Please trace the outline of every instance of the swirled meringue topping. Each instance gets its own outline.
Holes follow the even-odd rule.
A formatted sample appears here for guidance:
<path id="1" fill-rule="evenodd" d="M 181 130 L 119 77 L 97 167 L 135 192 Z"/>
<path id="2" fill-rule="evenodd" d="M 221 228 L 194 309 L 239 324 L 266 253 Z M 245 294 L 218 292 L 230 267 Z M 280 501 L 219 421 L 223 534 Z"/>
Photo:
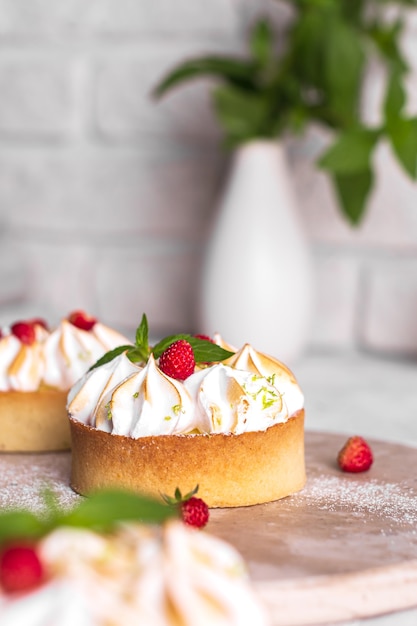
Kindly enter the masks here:
<path id="1" fill-rule="evenodd" d="M 293 374 L 288 367 L 278 360 L 271 356 L 257 351 L 249 344 L 245 344 L 242 348 L 226 361 L 227 364 L 235 368 L 251 372 L 259 376 L 265 377 L 275 387 L 280 390 L 282 400 L 286 404 L 289 415 L 291 415 L 304 406 L 304 397 L 298 384 Z"/>
<path id="2" fill-rule="evenodd" d="M 135 438 L 158 435 L 227 433 L 240 434 L 247 431 L 262 431 L 279 422 L 284 422 L 292 415 L 303 407 L 304 399 L 296 380 L 288 369 L 278 361 L 257 352 L 247 345 L 226 363 L 214 363 L 197 371 L 181 383 L 162 372 L 151 354 L 146 365 L 142 366 L 130 362 L 124 353 L 104 365 L 97 367 L 81 378 L 69 393 L 67 407 L 70 417 L 85 424 L 110 433 Z"/>
<path id="3" fill-rule="evenodd" d="M 68 320 L 63 319 L 56 329 L 51 332 L 38 323 L 34 324 L 35 335 L 33 343 L 27 344 L 10 332 L 2 335 L 0 339 L 0 391 L 36 391 L 42 387 L 48 387 L 66 391 L 106 352 L 118 346 L 130 343 L 124 336 L 99 322 L 95 323 L 93 328 L 87 331 L 73 325 Z"/>
<path id="4" fill-rule="evenodd" d="M 90 626 L 115 626 L 141 624 L 145 626 L 213 626 L 266 626 L 265 615 L 251 589 L 245 565 L 241 557 L 231 545 L 204 532 L 188 528 L 181 521 L 171 521 L 160 527 L 125 523 L 110 534 L 100 535 L 88 529 L 58 528 L 42 539 L 39 546 L 39 553 L 50 581 L 37 590 L 16 598 L 4 595 L 0 597 L 0 621 L 3 626 L 15 626 L 20 623 L 29 626 L 46 626 L 50 624 Z"/>

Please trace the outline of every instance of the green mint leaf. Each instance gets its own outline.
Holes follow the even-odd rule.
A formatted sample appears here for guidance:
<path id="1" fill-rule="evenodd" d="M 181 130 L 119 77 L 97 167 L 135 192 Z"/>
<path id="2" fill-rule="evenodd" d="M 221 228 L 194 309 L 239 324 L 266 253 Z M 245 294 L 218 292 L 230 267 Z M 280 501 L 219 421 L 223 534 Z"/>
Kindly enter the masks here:
<path id="1" fill-rule="evenodd" d="M 362 172 L 369 167 L 370 157 L 373 150 L 380 135 L 380 131 L 361 127 L 343 133 L 318 161 L 319 166 L 333 173 L 343 175 L 351 174 L 357 172 Z"/>
<path id="2" fill-rule="evenodd" d="M 17 510 L 15 511 L 7 511 L 0 514 L 0 543 L 6 542 L 11 540 L 27 538 L 30 539 L 36 539 L 42 536 L 47 531 L 48 527 L 46 522 L 31 512 L 22 510 Z"/>
<path id="3" fill-rule="evenodd" d="M 155 359 L 158 359 L 165 350 L 173 343 L 178 340 L 183 339 L 189 341 L 190 335 L 188 334 L 177 334 L 175 335 L 171 335 L 164 338 L 155 345 L 152 349 L 153 354 Z"/>
<path id="4" fill-rule="evenodd" d="M 102 531 L 111 530 L 117 523 L 125 521 L 132 521 L 148 523 L 161 523 L 168 519 L 176 516 L 176 512 L 165 504 L 148 497 L 127 491 L 110 489 L 96 492 L 90 496 L 60 520 L 60 525 L 82 527 Z"/>
<path id="5" fill-rule="evenodd" d="M 131 362 L 135 363 L 139 363 L 146 364 L 148 360 L 149 356 L 149 352 L 148 351 L 141 348 L 134 347 L 127 352 L 127 356 Z"/>
<path id="6" fill-rule="evenodd" d="M 185 339 L 191 346 L 193 348 L 194 356 L 196 363 L 201 363 L 222 361 L 232 356 L 234 353 L 224 349 L 221 347 L 209 341 L 195 337 L 189 334 L 179 334 L 169 336 L 163 339 L 157 344 L 154 347 L 152 351 L 156 360 L 158 359 L 165 350 L 173 343 L 181 339 Z"/>
<path id="7" fill-rule="evenodd" d="M 341 208 L 345 216 L 353 226 L 359 225 L 364 214 L 366 206 L 366 201 L 372 188 L 373 180 L 373 174 L 370 168 L 363 171 L 345 174 L 341 174 L 337 173 L 333 175 L 333 181 L 341 204 Z"/>
<path id="8" fill-rule="evenodd" d="M 128 345 L 119 346 L 110 351 L 105 354 L 99 359 L 90 367 L 88 371 L 90 371 L 102 365 L 111 361 L 118 356 L 124 352 L 127 352 L 127 356 L 129 356 L 129 353 L 133 348 L 132 344 Z"/>
<path id="9" fill-rule="evenodd" d="M 195 361 L 198 363 L 215 362 L 222 361 L 232 356 L 235 353 L 224 349 L 218 345 L 206 340 L 191 336 L 188 340 L 193 349 Z"/>
<path id="10" fill-rule="evenodd" d="M 149 334 L 148 323 L 147 318 L 145 314 L 143 314 L 140 324 L 136 331 L 136 346 L 142 350 L 147 355 L 149 355 Z"/>
<path id="11" fill-rule="evenodd" d="M 118 523 L 129 521 L 156 524 L 178 516 L 178 511 L 154 499 L 128 491 L 116 489 L 109 489 L 95 492 L 75 506 L 71 511 L 63 510 L 58 507 L 56 498 L 52 492 L 44 492 L 44 499 L 46 508 L 51 507 L 47 514 L 38 515 L 26 510 L 13 510 L 0 513 L 0 543 L 21 539 L 38 539 L 54 529 L 66 526 L 84 528 L 104 532 L 112 530 Z"/>

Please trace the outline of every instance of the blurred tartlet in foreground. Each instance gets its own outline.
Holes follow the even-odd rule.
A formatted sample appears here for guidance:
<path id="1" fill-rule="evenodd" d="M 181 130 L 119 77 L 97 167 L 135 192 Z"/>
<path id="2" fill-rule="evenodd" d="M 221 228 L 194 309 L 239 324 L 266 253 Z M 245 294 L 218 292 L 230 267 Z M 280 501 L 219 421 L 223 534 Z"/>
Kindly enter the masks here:
<path id="1" fill-rule="evenodd" d="M 96 493 L 68 513 L 54 513 L 43 520 L 28 512 L 3 513 L 0 517 L 0 619 L 2 626 L 47 626 L 58 623 L 62 626 L 164 626 L 243 626 L 266 626 L 265 615 L 252 590 L 244 561 L 231 545 L 200 530 L 190 528 L 178 519 L 174 508 L 124 491 Z M 23 532 L 13 532 L 12 527 L 26 528 Z"/>

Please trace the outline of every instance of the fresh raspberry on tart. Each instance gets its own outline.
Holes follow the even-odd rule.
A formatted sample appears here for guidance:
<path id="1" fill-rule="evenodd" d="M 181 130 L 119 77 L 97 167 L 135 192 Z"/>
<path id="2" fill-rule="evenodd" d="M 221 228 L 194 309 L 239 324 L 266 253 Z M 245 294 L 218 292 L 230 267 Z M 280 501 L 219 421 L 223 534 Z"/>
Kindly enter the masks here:
<path id="1" fill-rule="evenodd" d="M 173 342 L 162 354 L 159 359 L 159 368 L 167 375 L 177 380 L 183 381 L 194 373 L 195 365 L 195 359 L 193 349 L 189 342 L 184 339 L 180 339 L 180 340 Z"/>
<path id="2" fill-rule="evenodd" d="M 40 326 L 44 329 L 48 331 L 49 329 L 48 323 L 47 323 L 45 319 L 38 317 L 37 318 L 33 318 L 27 321 L 29 323 L 34 326 Z"/>
<path id="3" fill-rule="evenodd" d="M 72 324 L 78 328 L 83 330 L 90 331 L 94 327 L 97 322 L 97 318 L 93 317 L 82 310 L 77 310 L 70 313 L 68 317 L 68 321 Z"/>
<path id="4" fill-rule="evenodd" d="M 16 337 L 24 344 L 29 346 L 33 344 L 36 338 L 36 334 L 34 326 L 32 323 L 24 321 L 19 321 L 12 324 L 11 329 L 11 333 Z"/>

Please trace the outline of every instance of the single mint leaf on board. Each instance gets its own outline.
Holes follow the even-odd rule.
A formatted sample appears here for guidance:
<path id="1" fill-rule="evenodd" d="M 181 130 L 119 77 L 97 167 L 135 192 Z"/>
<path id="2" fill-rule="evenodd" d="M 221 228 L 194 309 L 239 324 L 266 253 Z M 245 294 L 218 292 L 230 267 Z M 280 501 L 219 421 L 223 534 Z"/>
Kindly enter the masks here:
<path id="1" fill-rule="evenodd" d="M 96 492 L 83 501 L 69 513 L 61 519 L 60 525 L 81 527 L 104 531 L 109 530 L 119 522 L 130 521 L 149 523 L 160 523 L 177 515 L 174 510 L 163 503 L 145 496 L 127 491 L 110 489 Z"/>
<path id="2" fill-rule="evenodd" d="M 14 511 L 6 511 L 0 514 L 0 543 L 6 542 L 17 539 L 37 539 L 47 532 L 48 528 L 47 522 L 38 517 L 34 514 L 28 511 L 20 510 Z"/>
<path id="3" fill-rule="evenodd" d="M 140 324 L 136 330 L 136 346 L 142 350 L 144 354 L 149 355 L 149 330 L 147 318 L 145 314 L 143 314 Z"/>
<path id="4" fill-rule="evenodd" d="M 193 349 L 195 359 L 196 363 L 205 363 L 222 361 L 233 356 L 234 352 L 225 349 L 218 345 L 206 340 L 191 336 L 188 340 Z"/>
<path id="5" fill-rule="evenodd" d="M 122 353 L 127 351 L 127 356 L 129 356 L 129 352 L 135 347 L 132 344 L 128 345 L 119 346 L 110 351 L 105 354 L 94 364 L 90 367 L 88 371 L 90 371 L 102 365 L 111 361 Z"/>

